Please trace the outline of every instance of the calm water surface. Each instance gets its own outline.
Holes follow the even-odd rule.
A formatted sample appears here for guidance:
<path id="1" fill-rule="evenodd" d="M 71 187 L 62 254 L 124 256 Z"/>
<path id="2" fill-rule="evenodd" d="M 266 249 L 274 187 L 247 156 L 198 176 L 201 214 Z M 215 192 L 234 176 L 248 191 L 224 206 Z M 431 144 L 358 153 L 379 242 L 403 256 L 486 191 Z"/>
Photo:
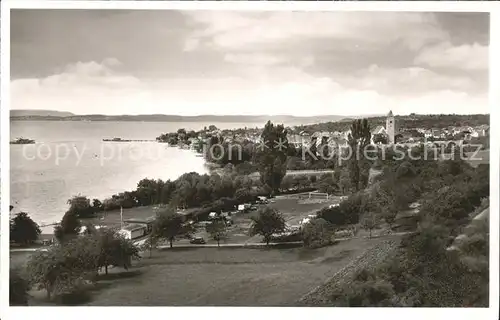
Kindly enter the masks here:
<path id="1" fill-rule="evenodd" d="M 22 137 L 37 140 L 35 145 L 10 145 L 11 157 L 11 169 L 10 173 L 11 187 L 11 203 L 15 208 L 14 212 L 25 211 L 36 221 L 41 224 L 53 223 L 60 220 L 68 207 L 67 200 L 79 194 L 92 198 L 102 199 L 116 193 L 134 189 L 138 181 L 144 178 L 174 179 L 186 172 L 206 173 L 207 169 L 202 158 L 196 156 L 192 151 L 173 148 L 154 142 L 135 142 L 125 143 L 101 142 L 105 138 L 119 137 L 123 139 L 153 140 L 161 133 L 175 131 L 180 128 L 198 130 L 208 125 L 213 124 L 220 128 L 239 128 L 247 126 L 262 126 L 262 124 L 216 123 L 187 123 L 115 122 L 11 121 L 11 139 Z"/>

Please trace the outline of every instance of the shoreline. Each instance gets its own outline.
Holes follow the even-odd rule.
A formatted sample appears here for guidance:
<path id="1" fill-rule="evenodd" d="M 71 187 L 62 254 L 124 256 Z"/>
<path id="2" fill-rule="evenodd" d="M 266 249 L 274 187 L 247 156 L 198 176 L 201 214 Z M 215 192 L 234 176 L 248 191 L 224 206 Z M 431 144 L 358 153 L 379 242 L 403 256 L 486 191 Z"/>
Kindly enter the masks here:
<path id="1" fill-rule="evenodd" d="M 103 213 L 99 212 L 98 217 L 94 218 L 84 219 L 96 224 L 100 224 L 119 225 L 119 221 L 113 218 L 109 219 L 110 216 L 118 216 L 119 210 L 113 210 Z M 321 169 L 315 170 L 287 170 L 287 175 L 317 175 L 334 172 L 334 170 Z M 490 148 L 479 151 L 478 155 L 482 159 L 474 160 L 466 160 L 471 166 L 475 167 L 481 164 L 485 164 L 489 163 L 489 154 Z M 223 167 L 221 165 L 211 162 L 204 161 L 204 166 L 207 170 L 209 175 L 215 173 L 221 175 Z M 40 226 L 43 234 L 52 235 L 53 233 L 53 227 L 59 222 L 54 222 L 50 223 L 46 223 Z M 172 146 L 166 143 L 168 148 L 176 148 L 180 150 L 190 151 L 197 157 L 200 153 L 192 149 L 188 149 L 184 148 L 180 145 L 176 145 Z M 141 209 L 146 207 L 132 207 L 134 208 L 124 209 L 124 215 L 126 211 L 134 211 L 141 212 L 139 215 L 143 216 Z M 259 174 L 258 171 L 248 175 L 251 177 L 258 178 Z M 154 211 L 150 208 L 148 217 L 154 215 Z M 188 171 L 179 174 L 179 178 Z M 475 152 L 468 152 L 467 155 L 469 156 Z M 128 140 L 117 141 L 120 142 L 128 142 Z M 11 217 L 16 213 L 10 212 Z M 138 216 L 134 214 L 133 218 L 137 218 Z M 120 192 L 126 192 L 129 190 L 123 190 Z M 47 229 L 51 229 L 51 232 L 47 232 Z M 444 157 L 440 160 L 446 160 Z M 157 143 L 163 143 L 162 141 Z"/>

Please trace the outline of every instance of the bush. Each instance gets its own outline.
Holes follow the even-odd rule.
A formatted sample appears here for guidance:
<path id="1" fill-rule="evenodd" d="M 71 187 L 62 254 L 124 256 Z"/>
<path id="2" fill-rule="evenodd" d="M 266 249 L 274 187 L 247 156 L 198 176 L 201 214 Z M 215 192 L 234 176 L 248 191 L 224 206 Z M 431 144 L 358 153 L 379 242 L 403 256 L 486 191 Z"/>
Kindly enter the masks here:
<path id="1" fill-rule="evenodd" d="M 27 306 L 29 297 L 28 292 L 30 290 L 28 281 L 24 279 L 16 269 L 10 269 L 9 300 L 9 304 L 12 306 Z"/>
<path id="2" fill-rule="evenodd" d="M 322 247 L 326 245 L 331 244 L 332 240 L 333 230 L 333 226 L 324 219 L 320 218 L 311 220 L 303 226 L 302 231 L 302 235 L 303 241 L 305 246 L 309 248 L 317 248 Z"/>
<path id="3" fill-rule="evenodd" d="M 424 203 L 421 211 L 434 220 L 446 223 L 453 224 L 460 221 L 468 216 L 474 209 L 475 201 L 479 206 L 481 198 L 473 193 L 468 195 L 466 190 L 464 190 L 464 185 L 460 186 L 455 186 L 441 191 L 436 194 L 429 200 Z"/>
<path id="4" fill-rule="evenodd" d="M 83 288 L 77 288 L 72 291 L 67 293 L 65 293 L 55 297 L 55 302 L 58 304 L 70 306 L 75 306 L 84 304 L 91 301 L 91 293 Z"/>
<path id="5" fill-rule="evenodd" d="M 393 300 L 395 293 L 392 284 L 386 280 L 378 277 L 374 274 L 365 270 L 363 270 L 356 275 L 355 274 L 354 280 L 349 287 L 343 288 L 333 293 L 334 305 L 341 307 L 387 307 L 394 306 Z"/>
<path id="6" fill-rule="evenodd" d="M 251 217 L 252 221 L 252 225 L 250 229 L 250 236 L 259 235 L 263 236 L 265 242 L 268 245 L 270 241 L 273 234 L 280 233 L 284 231 L 286 226 L 284 218 L 282 214 L 278 211 L 269 207 L 260 208 L 256 217 Z"/>
<path id="7" fill-rule="evenodd" d="M 353 224 L 357 224 L 359 221 L 360 213 L 364 211 L 365 204 L 364 203 L 365 200 L 363 195 L 360 193 L 352 195 L 347 199 L 345 201 L 341 202 L 339 206 L 331 208 L 327 207 L 322 209 L 318 212 L 318 217 L 322 218 L 329 222 L 335 226 L 341 226 Z"/>

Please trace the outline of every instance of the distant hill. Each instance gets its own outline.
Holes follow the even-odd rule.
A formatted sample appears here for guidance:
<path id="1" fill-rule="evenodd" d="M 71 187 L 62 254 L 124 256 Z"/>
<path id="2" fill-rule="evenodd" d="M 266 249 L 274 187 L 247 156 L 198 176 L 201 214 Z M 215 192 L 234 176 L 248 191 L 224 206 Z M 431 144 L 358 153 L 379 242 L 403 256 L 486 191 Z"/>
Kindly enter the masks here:
<path id="1" fill-rule="evenodd" d="M 426 129 L 470 126 L 475 127 L 481 125 L 490 123 L 490 114 L 479 114 L 465 115 L 453 114 L 449 115 L 441 114 L 433 114 L 429 115 L 421 114 L 414 114 L 410 115 L 397 115 L 395 118 L 400 129 L 408 129 L 419 128 Z M 347 117 L 339 121 L 324 121 L 311 124 L 306 124 L 295 127 L 297 132 L 304 131 L 309 133 L 313 133 L 319 131 L 333 132 L 336 131 L 344 131 L 350 128 L 353 117 L 347 118 Z M 368 121 L 371 128 L 375 128 L 378 126 L 385 126 L 386 122 L 386 116 L 364 116 Z"/>
<path id="2" fill-rule="evenodd" d="M 66 112 L 50 110 L 11 110 L 10 113 L 10 117 L 27 117 L 31 116 L 42 117 L 63 117 L 74 116 L 74 114 L 70 112 Z"/>
<path id="3" fill-rule="evenodd" d="M 190 116 L 168 115 L 159 114 L 145 115 L 103 115 L 99 114 L 87 115 L 76 115 L 69 113 L 54 111 L 46 111 L 43 115 L 43 110 L 11 110 L 11 120 L 16 121 L 28 120 L 63 121 L 133 121 L 156 122 L 194 122 L 217 123 L 225 122 L 238 123 L 264 123 L 270 120 L 275 123 L 295 123 L 308 124 L 322 122 L 333 122 L 342 120 L 345 116 L 333 115 L 328 115 L 305 117 L 300 117 L 288 115 L 219 115 L 206 115 Z"/>

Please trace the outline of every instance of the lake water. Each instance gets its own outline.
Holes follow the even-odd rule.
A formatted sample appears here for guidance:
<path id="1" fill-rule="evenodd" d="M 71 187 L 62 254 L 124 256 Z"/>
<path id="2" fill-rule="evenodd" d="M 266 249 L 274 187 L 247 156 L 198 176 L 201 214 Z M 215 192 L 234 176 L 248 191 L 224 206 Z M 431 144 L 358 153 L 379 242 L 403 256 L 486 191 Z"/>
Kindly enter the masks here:
<path id="1" fill-rule="evenodd" d="M 222 129 L 262 126 L 262 124 L 220 123 L 183 123 L 121 122 L 76 122 L 54 121 L 11 121 L 11 140 L 20 137 L 34 139 L 37 143 L 33 145 L 10 145 L 11 157 L 10 183 L 11 203 L 15 208 L 13 212 L 25 211 L 39 224 L 53 223 L 61 219 L 68 207 L 67 200 L 79 194 L 92 198 L 103 199 L 119 192 L 135 189 L 138 181 L 144 178 L 174 179 L 186 172 L 194 172 L 204 173 L 208 171 L 202 158 L 196 156 L 194 152 L 177 148 L 154 142 L 103 142 L 102 139 L 117 137 L 134 140 L 153 140 L 162 133 L 176 131 L 180 128 L 196 130 L 213 124 Z"/>

